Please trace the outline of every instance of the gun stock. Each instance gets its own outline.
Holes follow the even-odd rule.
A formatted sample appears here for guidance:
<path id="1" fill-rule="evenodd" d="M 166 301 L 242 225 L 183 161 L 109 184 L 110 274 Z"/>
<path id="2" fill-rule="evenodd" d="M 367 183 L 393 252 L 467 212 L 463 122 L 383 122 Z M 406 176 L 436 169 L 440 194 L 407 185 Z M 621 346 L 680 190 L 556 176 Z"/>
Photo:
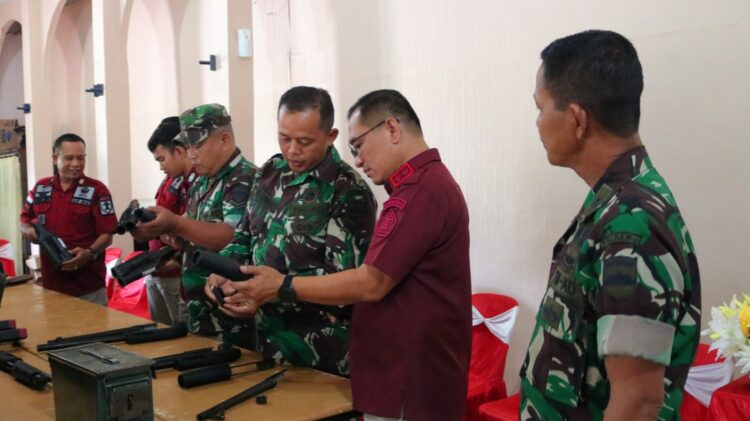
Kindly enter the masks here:
<path id="1" fill-rule="evenodd" d="M 125 209 L 121 215 L 116 229 L 116 233 L 121 235 L 131 231 L 135 228 L 138 222 L 147 222 L 152 220 L 156 217 L 152 212 L 147 209 L 140 207 L 139 202 L 135 199 L 130 202 L 129 206 Z"/>
<path id="2" fill-rule="evenodd" d="M 69 252 L 66 245 L 60 238 L 50 231 L 45 228 L 42 224 L 34 223 L 33 227 L 37 235 L 40 247 L 43 251 L 53 262 L 58 269 L 61 267 L 63 262 L 70 260 L 72 256 Z"/>

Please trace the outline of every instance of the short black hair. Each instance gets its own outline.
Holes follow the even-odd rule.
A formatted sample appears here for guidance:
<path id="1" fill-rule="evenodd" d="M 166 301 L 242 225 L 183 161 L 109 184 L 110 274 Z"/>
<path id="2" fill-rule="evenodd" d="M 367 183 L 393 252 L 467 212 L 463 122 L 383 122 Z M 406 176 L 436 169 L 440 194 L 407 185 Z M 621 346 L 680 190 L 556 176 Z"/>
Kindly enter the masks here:
<path id="1" fill-rule="evenodd" d="M 292 112 L 300 112 L 310 110 L 314 110 L 318 111 L 320 118 L 319 128 L 324 132 L 327 133 L 332 129 L 334 121 L 334 109 L 330 95 L 325 89 L 306 86 L 296 86 L 286 91 L 280 98 L 276 117 L 283 107 Z"/>
<path id="2" fill-rule="evenodd" d="M 571 103 L 579 103 L 606 131 L 621 137 L 630 137 L 638 131 L 640 115 L 640 97 L 643 90 L 643 78 L 642 69 L 635 49 L 628 39 L 613 31 L 589 30 L 558 39 L 542 50 L 541 55 L 545 86 L 555 101 L 556 108 L 561 109 Z"/>
<path id="3" fill-rule="evenodd" d="M 53 142 L 53 146 L 52 150 L 53 154 L 57 154 L 60 152 L 63 142 L 80 142 L 85 146 L 86 144 L 84 140 L 78 135 L 71 133 L 66 133 L 61 135 Z"/>
<path id="4" fill-rule="evenodd" d="M 359 98 L 349 109 L 347 115 L 347 119 L 351 119 L 352 115 L 358 110 L 360 114 L 360 121 L 365 124 L 377 124 L 376 120 L 381 120 L 390 117 L 397 118 L 401 124 L 412 125 L 421 135 L 422 131 L 420 121 L 416 113 L 406 98 L 399 92 L 395 90 L 384 89 L 373 91 Z"/>
<path id="5" fill-rule="evenodd" d="M 178 116 L 173 116 L 163 119 L 154 131 L 147 144 L 149 151 L 153 153 L 158 146 L 160 145 L 172 153 L 177 145 L 173 140 L 181 131 L 179 120 Z"/>

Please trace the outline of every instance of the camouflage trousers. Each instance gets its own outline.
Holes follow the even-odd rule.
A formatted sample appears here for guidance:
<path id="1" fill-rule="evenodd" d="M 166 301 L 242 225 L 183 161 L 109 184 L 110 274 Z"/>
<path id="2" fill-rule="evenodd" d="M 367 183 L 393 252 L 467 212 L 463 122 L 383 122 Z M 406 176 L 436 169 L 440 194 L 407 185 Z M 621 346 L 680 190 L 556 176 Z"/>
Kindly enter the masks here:
<path id="1" fill-rule="evenodd" d="M 208 301 L 204 300 L 189 299 L 186 304 L 188 316 L 188 326 L 191 333 L 202 336 L 216 337 L 219 341 L 232 344 L 250 350 L 255 350 L 255 327 L 254 320 L 250 319 L 237 319 L 227 316 L 219 310 L 216 305 Z"/>
<path id="2" fill-rule="evenodd" d="M 332 320 L 334 316 L 319 310 L 325 307 L 302 303 L 287 306 L 276 302 L 261 306 L 256 314 L 257 350 L 265 358 L 272 358 L 280 364 L 309 367 L 335 374 L 349 376 L 349 356 L 348 349 L 349 341 L 348 328 L 341 323 Z"/>

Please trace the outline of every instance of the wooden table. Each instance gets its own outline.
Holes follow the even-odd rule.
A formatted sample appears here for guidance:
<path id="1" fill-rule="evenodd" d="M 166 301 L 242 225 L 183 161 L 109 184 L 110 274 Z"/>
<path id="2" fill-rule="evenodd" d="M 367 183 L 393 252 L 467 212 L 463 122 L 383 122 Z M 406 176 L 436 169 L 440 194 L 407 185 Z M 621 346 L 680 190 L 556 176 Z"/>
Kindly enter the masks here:
<path id="1" fill-rule="evenodd" d="M 20 342 L 20 348 L 0 343 L 0 350 L 11 351 L 27 363 L 50 373 L 46 354 L 36 351 L 37 345 L 59 336 L 65 337 L 147 323 L 144 319 L 41 288 L 31 283 L 7 288 L 0 309 L 0 320 L 15 319 L 18 327 L 28 328 L 28 338 Z M 277 387 L 264 393 L 269 401 L 266 405 L 258 405 L 252 399 L 229 410 L 226 414 L 228 420 L 314 420 L 343 414 L 352 410 L 350 383 L 348 379 L 306 368 L 287 367 L 288 371 Z M 153 382 L 154 411 L 157 418 L 165 420 L 194 420 L 198 413 L 246 389 L 276 372 L 279 368 L 235 377 L 227 381 L 185 390 L 177 385 L 178 372 L 174 370 L 160 370 Z M 54 402 L 51 388 L 39 393 L 16 382 L 6 373 L 0 372 L 0 394 L 3 398 L 0 419 L 12 413 L 25 420 L 43 420 L 54 419 Z M 199 348 L 216 347 L 219 343 L 210 339 L 191 335 L 179 339 L 132 345 L 117 343 L 112 345 L 148 357 L 156 357 Z M 243 356 L 236 364 L 259 360 L 256 353 L 243 350 Z"/>

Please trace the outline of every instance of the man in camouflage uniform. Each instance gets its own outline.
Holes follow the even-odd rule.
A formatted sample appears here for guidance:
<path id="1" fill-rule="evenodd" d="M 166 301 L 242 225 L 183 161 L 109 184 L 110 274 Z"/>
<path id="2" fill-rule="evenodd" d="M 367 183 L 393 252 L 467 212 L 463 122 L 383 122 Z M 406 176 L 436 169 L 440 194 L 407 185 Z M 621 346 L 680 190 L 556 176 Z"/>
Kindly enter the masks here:
<path id="1" fill-rule="evenodd" d="M 540 306 L 526 358 L 521 370 L 521 420 L 601 419 L 677 419 L 687 373 L 698 343 L 700 320 L 700 284 L 698 266 L 691 239 L 675 201 L 663 177 L 655 170 L 638 134 L 640 96 L 643 87 L 642 70 L 633 44 L 619 34 L 602 31 L 588 31 L 556 40 L 542 51 L 534 96 L 539 110 L 537 126 L 551 164 L 572 168 L 591 188 L 578 215 L 554 248 L 548 286 Z"/>
<path id="2" fill-rule="evenodd" d="M 221 253 L 239 261 L 272 267 L 283 273 L 302 275 L 320 275 L 354 268 L 362 263 L 372 234 L 377 208 L 372 192 L 356 171 L 341 159 L 333 145 L 339 131 L 333 127 L 334 111 L 330 96 L 325 90 L 311 87 L 294 87 L 280 98 L 278 113 L 280 154 L 273 156 L 258 170 L 245 214 L 236 231 L 233 240 Z M 299 302 L 285 303 L 276 302 L 261 306 L 255 315 L 259 352 L 265 357 L 272 357 L 279 361 L 345 375 L 349 372 L 348 347 L 348 330 L 352 306 L 322 306 Z M 252 315 L 252 309 L 244 312 L 229 313 L 238 316 Z"/>
<path id="3" fill-rule="evenodd" d="M 136 235 L 140 237 L 152 238 L 159 234 L 166 243 L 183 248 L 184 259 L 182 273 L 182 282 L 185 289 L 189 328 L 192 333 L 208 336 L 219 336 L 221 340 L 251 349 L 254 347 L 254 327 L 252 323 L 228 317 L 216 309 L 202 292 L 208 273 L 193 266 L 189 258 L 197 248 L 218 251 L 228 244 L 243 213 L 248 199 L 251 183 L 257 168 L 242 156 L 235 143 L 230 117 L 223 106 L 218 104 L 205 104 L 190 109 L 181 114 L 179 118 L 182 131 L 176 140 L 186 146 L 196 171 L 200 176 L 191 188 L 185 215 L 181 216 L 161 207 L 151 208 L 157 216 L 153 221 L 139 225 Z"/>

